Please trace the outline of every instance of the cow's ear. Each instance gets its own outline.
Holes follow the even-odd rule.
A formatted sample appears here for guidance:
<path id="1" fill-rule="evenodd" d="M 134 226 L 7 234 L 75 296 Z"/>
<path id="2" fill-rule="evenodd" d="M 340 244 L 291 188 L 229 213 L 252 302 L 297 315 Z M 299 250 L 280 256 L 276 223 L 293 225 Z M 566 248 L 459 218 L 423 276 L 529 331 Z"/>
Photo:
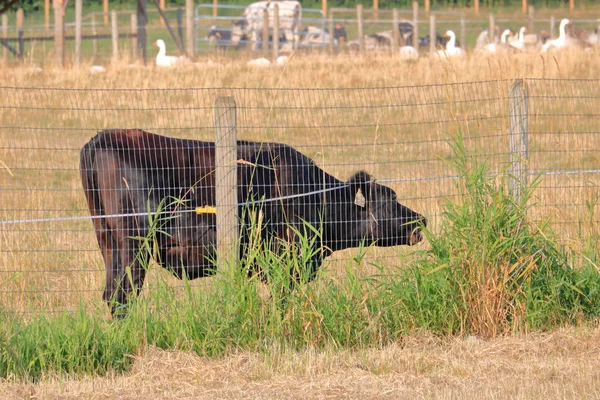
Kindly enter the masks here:
<path id="1" fill-rule="evenodd" d="M 367 173 L 363 171 L 359 171 L 351 177 L 348 181 L 354 197 L 353 203 L 362 208 L 366 206 L 367 199 L 370 193 L 369 186 L 371 184 L 372 180 L 371 176 Z"/>

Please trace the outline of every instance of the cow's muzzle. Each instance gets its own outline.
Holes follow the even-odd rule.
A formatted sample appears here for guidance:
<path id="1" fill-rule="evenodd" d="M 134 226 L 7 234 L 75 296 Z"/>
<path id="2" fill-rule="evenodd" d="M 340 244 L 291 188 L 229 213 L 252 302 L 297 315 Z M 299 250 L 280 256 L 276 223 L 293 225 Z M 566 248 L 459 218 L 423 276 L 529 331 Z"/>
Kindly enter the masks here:
<path id="1" fill-rule="evenodd" d="M 409 238 L 409 245 L 411 246 L 416 244 L 422 241 L 424 237 L 421 228 L 423 228 L 427 226 L 427 221 L 424 217 L 415 222 L 416 227 L 412 230 L 410 235 Z"/>

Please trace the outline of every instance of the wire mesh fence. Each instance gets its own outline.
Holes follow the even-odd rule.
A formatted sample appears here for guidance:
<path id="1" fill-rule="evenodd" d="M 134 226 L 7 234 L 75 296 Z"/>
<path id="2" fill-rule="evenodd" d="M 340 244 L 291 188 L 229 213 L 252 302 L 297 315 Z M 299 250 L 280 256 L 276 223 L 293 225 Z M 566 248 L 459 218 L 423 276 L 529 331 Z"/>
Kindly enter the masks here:
<path id="1" fill-rule="evenodd" d="M 235 101 L 237 140 L 254 141 L 254 158 L 246 158 L 247 164 L 258 164 L 257 148 L 265 149 L 261 143 L 282 143 L 301 153 L 293 158 L 280 154 L 293 167 L 304 156 L 335 183 L 342 186 L 359 171 L 367 171 L 379 184 L 395 190 L 399 203 L 425 216 L 432 231 L 438 230 L 444 202 L 457 196 L 456 173 L 449 163 L 454 157 L 449 141 L 461 131 L 470 158 L 485 161 L 494 173 L 505 173 L 510 161 L 510 80 L 414 87 L 392 87 L 349 89 L 163 89 L 152 90 L 64 89 L 1 87 L 0 97 L 0 310 L 21 313 L 75 309 L 81 302 L 99 305 L 107 276 L 80 176 L 80 151 L 100 130 L 139 129 L 168 137 L 214 142 L 217 122 L 214 115 L 216 98 L 230 97 Z M 599 130 L 600 80 L 527 80 L 527 157 L 523 161 L 529 178 L 541 174 L 541 182 L 532 201 L 532 216 L 540 220 L 551 215 L 561 236 L 567 241 L 582 239 L 597 223 L 598 179 L 600 175 Z M 96 168 L 104 182 L 117 182 L 122 190 L 139 193 L 136 211 L 143 212 L 158 205 L 148 201 L 149 191 L 161 189 L 161 179 L 188 176 L 191 161 L 182 156 L 183 144 L 168 144 L 170 164 L 161 166 L 160 160 L 132 151 L 129 158 L 111 158 L 104 152 L 104 162 L 113 169 Z M 415 247 L 395 246 L 369 248 L 368 255 L 373 261 L 391 267 L 399 266 Z M 357 252 L 352 248 L 334 252 L 324 263 L 329 273 L 343 273 L 343 264 Z M 284 183 L 267 179 L 258 183 L 249 178 L 258 192 Z M 303 199 L 294 199 L 296 205 L 318 202 L 321 194 L 313 194 Z M 135 134 L 116 147 L 116 155 L 135 142 Z M 361 207 L 357 199 L 337 200 L 351 207 Z M 208 152 L 194 162 L 210 167 Z M 128 169 L 121 180 L 106 176 Z M 325 182 L 318 179 L 317 191 L 325 189 Z M 151 275 L 164 273 L 161 268 L 151 268 Z M 262 174 L 281 167 L 274 164 L 264 170 Z M 214 198 L 199 204 L 214 206 Z M 211 219 L 202 223 L 214 230 Z M 211 281 L 199 279 L 198 286 Z M 119 211 L 132 212 L 125 205 Z M 188 225 L 200 224 L 192 218 Z"/>

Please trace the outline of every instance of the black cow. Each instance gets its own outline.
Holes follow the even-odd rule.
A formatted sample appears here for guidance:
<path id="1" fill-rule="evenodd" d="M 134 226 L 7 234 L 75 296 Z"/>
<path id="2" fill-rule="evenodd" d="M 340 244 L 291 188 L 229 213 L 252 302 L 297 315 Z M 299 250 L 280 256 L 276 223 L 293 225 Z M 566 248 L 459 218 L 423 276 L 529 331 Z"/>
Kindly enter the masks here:
<path id="1" fill-rule="evenodd" d="M 140 239 L 149 233 L 149 218 L 129 215 L 156 209 L 162 204 L 164 213 L 163 225 L 157 234 L 158 253 L 156 261 L 179 277 L 192 279 L 213 274 L 215 269 L 216 214 L 195 214 L 196 206 L 215 206 L 215 158 L 214 143 L 171 138 L 139 130 L 116 130 L 101 131 L 82 148 L 80 156 L 80 172 L 91 215 L 98 218 L 93 219 L 96 235 L 106 268 L 106 286 L 103 297 L 112 307 L 111 312 L 115 313 L 118 305 L 126 303 L 129 294 L 141 288 L 146 272 L 136 256 L 140 246 Z M 251 215 L 260 215 L 260 235 L 263 242 L 282 246 L 299 241 L 298 232 L 316 240 L 313 258 L 308 262 L 310 278 L 314 276 L 323 259 L 335 251 L 367 244 L 381 246 L 412 245 L 422 240 L 421 227 L 427 223 L 424 217 L 399 203 L 393 190 L 377 183 L 365 172 L 358 172 L 346 182 L 338 180 L 321 169 L 309 158 L 285 144 L 239 141 L 237 149 L 238 169 L 238 203 L 251 202 L 252 206 L 239 206 L 240 225 L 251 226 Z M 241 229 L 240 260 L 244 260 L 249 238 L 247 229 Z M 319 233 L 307 228 L 311 224 Z M 265 199 L 278 199 L 268 203 Z M 244 266 L 250 270 L 255 266 Z"/>

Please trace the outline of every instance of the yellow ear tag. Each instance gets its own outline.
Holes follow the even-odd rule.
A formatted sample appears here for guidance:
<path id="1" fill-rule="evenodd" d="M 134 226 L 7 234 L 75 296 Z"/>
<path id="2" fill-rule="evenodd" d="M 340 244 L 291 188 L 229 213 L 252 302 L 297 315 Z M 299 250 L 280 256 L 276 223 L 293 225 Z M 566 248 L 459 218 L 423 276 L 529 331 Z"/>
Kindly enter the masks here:
<path id="1" fill-rule="evenodd" d="M 216 214 L 216 208 L 212 206 L 201 206 L 196 208 L 195 210 L 197 214 Z"/>
<path id="2" fill-rule="evenodd" d="M 354 204 L 362 208 L 364 208 L 366 204 L 366 200 L 363 194 L 362 193 L 360 188 L 359 188 L 355 196 Z"/>

